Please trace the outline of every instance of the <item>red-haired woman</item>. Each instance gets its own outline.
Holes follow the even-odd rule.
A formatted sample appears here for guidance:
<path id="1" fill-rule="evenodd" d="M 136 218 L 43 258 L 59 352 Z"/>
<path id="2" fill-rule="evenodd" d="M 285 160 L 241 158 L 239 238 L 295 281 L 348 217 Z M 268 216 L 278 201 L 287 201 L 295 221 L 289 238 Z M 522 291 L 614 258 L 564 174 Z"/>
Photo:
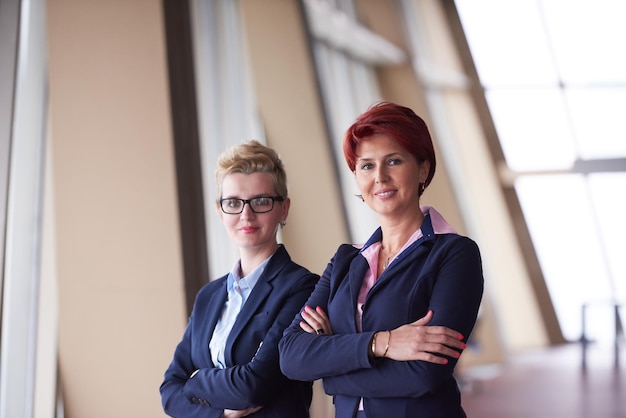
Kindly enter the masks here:
<path id="1" fill-rule="evenodd" d="M 381 103 L 371 107 L 345 133 L 344 152 L 348 166 L 353 172 L 363 200 L 378 216 L 380 226 L 363 246 L 341 245 L 329 263 L 314 291 L 279 343 L 281 367 L 286 376 L 299 380 L 323 379 L 325 391 L 334 398 L 336 417 L 346 418 L 361 417 L 373 418 L 434 417 L 457 418 L 466 416 L 461 406 L 460 393 L 453 374 L 455 366 L 475 323 L 483 291 L 483 276 L 479 250 L 474 241 L 457 233 L 434 208 L 420 206 L 420 198 L 433 178 L 436 162 L 433 144 L 426 124 L 411 109 L 391 103 Z"/>

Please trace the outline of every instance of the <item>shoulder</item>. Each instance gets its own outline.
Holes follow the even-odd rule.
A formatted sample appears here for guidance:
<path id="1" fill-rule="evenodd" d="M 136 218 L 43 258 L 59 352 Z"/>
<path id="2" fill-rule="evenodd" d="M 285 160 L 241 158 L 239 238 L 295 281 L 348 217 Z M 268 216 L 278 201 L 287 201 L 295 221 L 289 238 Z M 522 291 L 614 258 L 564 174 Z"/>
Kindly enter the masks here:
<path id="1" fill-rule="evenodd" d="M 359 254 L 362 248 L 362 245 L 346 244 L 341 244 L 338 248 L 333 258 L 353 257 Z"/>
<path id="2" fill-rule="evenodd" d="M 442 258 L 448 260 L 456 260 L 463 263 L 482 264 L 480 250 L 478 244 L 472 239 L 466 236 L 456 234 L 452 233 L 453 234 L 444 234 L 436 235 L 432 242 L 431 254 L 437 258 Z"/>
<path id="3" fill-rule="evenodd" d="M 226 298 L 226 282 L 227 274 L 202 286 L 196 294 L 192 310 L 193 312 L 193 316 L 204 315 L 204 314 L 216 297 L 220 297 Z"/>
<path id="4" fill-rule="evenodd" d="M 316 282 L 319 277 L 317 274 L 313 273 L 308 269 L 292 260 L 285 247 L 281 245 L 279 249 L 271 261 L 271 265 L 268 265 L 268 269 L 273 270 L 275 269 L 275 279 L 281 280 L 288 280 L 292 281 L 294 280 L 307 282 L 310 281 Z"/>
<path id="5" fill-rule="evenodd" d="M 472 239 L 466 236 L 461 235 L 454 233 L 449 233 L 445 234 L 436 234 L 432 244 L 436 247 L 445 248 L 450 247 L 473 248 L 478 249 L 477 243 Z"/>
<path id="6" fill-rule="evenodd" d="M 203 285 L 200 289 L 197 294 L 197 298 L 205 298 L 223 289 L 225 292 L 226 288 L 226 282 L 228 275 L 224 275 Z"/>
<path id="7" fill-rule="evenodd" d="M 311 277 L 316 278 L 319 276 L 312 272 L 307 268 L 292 261 L 289 261 L 283 268 L 281 273 L 284 275 L 288 275 L 302 277 Z"/>

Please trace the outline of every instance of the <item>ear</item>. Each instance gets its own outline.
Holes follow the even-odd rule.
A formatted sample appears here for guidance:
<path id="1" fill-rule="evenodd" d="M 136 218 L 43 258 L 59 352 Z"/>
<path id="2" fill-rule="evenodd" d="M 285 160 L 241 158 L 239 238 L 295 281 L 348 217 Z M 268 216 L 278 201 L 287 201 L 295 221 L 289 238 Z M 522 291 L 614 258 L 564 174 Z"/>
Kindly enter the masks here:
<path id="1" fill-rule="evenodd" d="M 289 211 L 291 201 L 290 200 L 288 197 L 284 199 L 282 203 L 282 215 L 281 219 L 282 221 L 286 221 Z"/>
<path id="2" fill-rule="evenodd" d="M 430 171 L 430 162 L 425 160 L 423 162 L 419 163 L 419 175 L 420 183 L 426 183 L 427 178 Z"/>

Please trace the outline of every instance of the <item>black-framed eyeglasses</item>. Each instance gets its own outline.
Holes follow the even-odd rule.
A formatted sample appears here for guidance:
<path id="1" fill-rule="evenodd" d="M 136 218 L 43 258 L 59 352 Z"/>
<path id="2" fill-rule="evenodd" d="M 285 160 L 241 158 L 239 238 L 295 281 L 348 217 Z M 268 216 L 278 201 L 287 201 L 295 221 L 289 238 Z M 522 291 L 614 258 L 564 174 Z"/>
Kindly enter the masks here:
<path id="1" fill-rule="evenodd" d="M 266 213 L 272 211 L 275 201 L 284 201 L 284 197 L 280 196 L 264 196 L 250 199 L 228 198 L 223 198 L 219 200 L 220 206 L 222 211 L 227 214 L 241 214 L 246 204 L 248 204 L 252 212 L 259 214 L 260 213 Z"/>

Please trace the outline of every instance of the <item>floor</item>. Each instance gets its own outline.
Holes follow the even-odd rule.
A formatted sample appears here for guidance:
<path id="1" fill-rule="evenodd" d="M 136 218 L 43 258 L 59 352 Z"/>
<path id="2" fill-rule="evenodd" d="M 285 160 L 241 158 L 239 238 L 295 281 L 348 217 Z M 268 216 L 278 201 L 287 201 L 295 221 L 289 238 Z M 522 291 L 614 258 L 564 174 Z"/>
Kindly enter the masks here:
<path id="1" fill-rule="evenodd" d="M 619 350 L 618 365 L 615 364 L 615 348 L 610 345 L 589 344 L 586 359 L 587 368 L 583 368 L 581 346 L 577 343 L 564 345 L 546 350 L 530 352 L 515 356 L 503 367 L 479 370 L 477 376 L 467 381 L 462 381 L 463 405 L 469 418 L 626 418 L 626 348 L 623 343 Z"/>

